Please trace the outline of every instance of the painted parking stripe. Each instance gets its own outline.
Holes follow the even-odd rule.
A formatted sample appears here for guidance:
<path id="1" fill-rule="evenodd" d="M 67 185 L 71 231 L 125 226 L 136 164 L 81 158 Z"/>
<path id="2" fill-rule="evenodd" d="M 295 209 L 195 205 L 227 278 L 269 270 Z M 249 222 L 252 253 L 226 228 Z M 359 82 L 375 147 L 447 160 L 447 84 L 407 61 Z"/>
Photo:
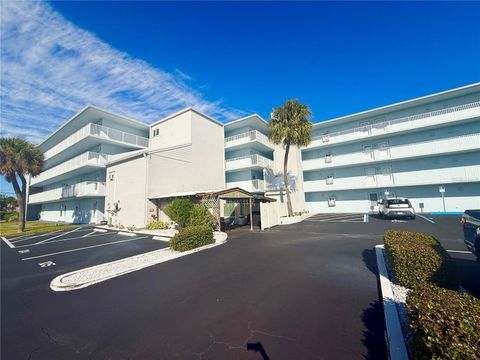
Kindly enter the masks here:
<path id="1" fill-rule="evenodd" d="M 2 237 L 2 239 L 10 248 L 14 248 L 15 246 L 8 240 L 4 237 Z"/>
<path id="2" fill-rule="evenodd" d="M 431 223 L 435 224 L 435 221 L 434 220 L 422 215 L 418 214 L 417 215 L 417 216 Z"/>
<path id="3" fill-rule="evenodd" d="M 448 252 L 455 253 L 470 254 L 472 253 L 470 251 L 450 250 L 445 250 Z"/>
<path id="4" fill-rule="evenodd" d="M 312 217 L 307 219 L 311 220 L 321 220 L 338 219 L 336 218 L 343 219 L 355 219 L 362 218 L 363 220 L 363 215 L 357 214 L 353 215 L 349 214 L 339 214 L 337 215 L 328 215 L 320 217 Z"/>
<path id="5" fill-rule="evenodd" d="M 133 241 L 138 240 L 149 237 L 147 236 L 143 236 L 145 237 L 140 237 L 136 238 L 123 240 L 112 242 L 95 245 L 79 248 L 68 250 L 57 252 L 41 255 L 25 258 L 22 259 L 22 261 L 30 260 L 44 257 L 57 255 L 65 253 L 74 252 L 93 248 L 105 246 L 112 245 L 129 241 Z"/>
<path id="6" fill-rule="evenodd" d="M 72 233 L 82 228 L 76 228 L 70 231 L 66 232 L 60 234 L 47 239 L 43 240 L 37 243 L 43 243 L 53 239 L 58 238 L 65 235 Z"/>
<path id="7" fill-rule="evenodd" d="M 58 230 L 56 231 L 44 234 L 29 235 L 26 237 L 24 236 L 20 238 L 14 238 L 14 240 L 10 239 L 13 243 L 17 243 L 22 242 L 26 240 L 30 240 L 36 238 L 40 238 L 49 236 L 52 234 L 54 234 L 62 231 L 63 230 Z"/>
<path id="8" fill-rule="evenodd" d="M 63 239 L 59 239 L 51 241 L 47 243 L 41 242 L 37 243 L 29 244 L 24 245 L 16 246 L 16 248 L 20 248 L 33 246 L 44 245 L 48 245 L 54 243 L 68 241 L 72 240 L 81 239 L 84 237 L 80 236 L 78 237 L 69 238 Z M 102 234 L 98 234 L 89 236 L 88 238 L 92 238 L 94 237 L 101 236 L 116 235 L 116 233 L 103 234 L 102 232 Z"/>

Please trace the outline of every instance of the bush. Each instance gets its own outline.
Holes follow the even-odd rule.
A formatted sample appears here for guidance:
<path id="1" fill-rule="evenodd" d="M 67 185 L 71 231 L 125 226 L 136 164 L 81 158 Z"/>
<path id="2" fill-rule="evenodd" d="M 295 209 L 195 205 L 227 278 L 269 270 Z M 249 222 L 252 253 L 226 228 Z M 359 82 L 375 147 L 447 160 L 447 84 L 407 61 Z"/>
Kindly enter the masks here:
<path id="1" fill-rule="evenodd" d="M 458 286 L 453 265 L 449 256 L 436 239 L 425 234 L 405 231 L 392 230 L 384 233 L 384 241 L 387 253 L 391 262 L 395 276 L 399 284 L 410 289 L 413 289 L 421 285 L 431 282 L 437 283 L 437 285 L 453 289 Z"/>
<path id="2" fill-rule="evenodd" d="M 408 323 L 412 333 L 411 351 L 414 359 L 480 359 L 480 300 L 472 296 L 441 288 L 431 284 L 426 284 L 416 289 L 410 293 L 407 299 L 407 305 Z"/>
<path id="3" fill-rule="evenodd" d="M 7 222 L 18 222 L 19 220 L 19 213 L 15 211 L 11 211 L 13 212 L 9 212 L 4 215 L 4 220 Z"/>
<path id="4" fill-rule="evenodd" d="M 182 252 L 213 243 L 214 241 L 212 227 L 205 225 L 201 225 L 199 226 L 191 226 L 181 229 L 170 241 L 170 247 L 174 250 Z"/>
<path id="5" fill-rule="evenodd" d="M 212 227 L 215 222 L 215 220 L 213 216 L 210 212 L 208 208 L 205 204 L 200 204 L 198 205 L 194 205 L 192 209 L 191 210 L 189 222 L 189 226 L 207 225 L 208 226 Z"/>
<path id="6" fill-rule="evenodd" d="M 169 228 L 169 224 L 167 222 L 157 221 L 152 221 L 146 225 L 146 229 L 151 230 L 165 230 Z"/>
<path id="7" fill-rule="evenodd" d="M 165 209 L 165 213 L 169 216 L 171 220 L 183 227 L 189 222 L 190 216 L 191 210 L 192 212 L 193 205 L 189 199 L 185 198 L 175 198 Z"/>

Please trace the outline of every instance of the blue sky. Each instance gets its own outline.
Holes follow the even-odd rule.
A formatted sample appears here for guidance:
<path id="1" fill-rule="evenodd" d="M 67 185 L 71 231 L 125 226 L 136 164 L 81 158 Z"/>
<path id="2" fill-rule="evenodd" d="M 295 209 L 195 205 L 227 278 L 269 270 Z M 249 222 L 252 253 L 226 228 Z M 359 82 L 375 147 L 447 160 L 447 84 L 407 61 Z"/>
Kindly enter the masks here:
<path id="1" fill-rule="evenodd" d="M 152 2 L 1 2 L 1 135 L 22 136 L 37 143 L 86 104 L 90 103 L 147 122 L 152 122 L 185 106 L 193 106 L 225 122 L 255 111 L 267 119 L 272 108 L 293 97 L 310 104 L 315 122 L 480 81 L 480 31 L 478 27 L 480 3 L 410 2 L 327 3 L 251 2 L 174 3 Z M 2 180 L 2 192 L 9 189 Z"/>

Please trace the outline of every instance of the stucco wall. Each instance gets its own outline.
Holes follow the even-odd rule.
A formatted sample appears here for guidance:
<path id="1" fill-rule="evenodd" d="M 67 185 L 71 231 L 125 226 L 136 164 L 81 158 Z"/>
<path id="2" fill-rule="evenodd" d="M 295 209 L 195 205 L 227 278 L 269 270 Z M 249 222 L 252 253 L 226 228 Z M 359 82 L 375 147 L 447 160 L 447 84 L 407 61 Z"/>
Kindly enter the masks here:
<path id="1" fill-rule="evenodd" d="M 149 147 L 151 149 L 168 147 L 191 142 L 192 130 L 192 111 L 186 111 L 186 112 L 162 122 L 156 125 L 151 127 L 150 134 L 150 143 Z M 155 136 L 153 135 L 155 130 L 159 129 L 159 134 Z"/>

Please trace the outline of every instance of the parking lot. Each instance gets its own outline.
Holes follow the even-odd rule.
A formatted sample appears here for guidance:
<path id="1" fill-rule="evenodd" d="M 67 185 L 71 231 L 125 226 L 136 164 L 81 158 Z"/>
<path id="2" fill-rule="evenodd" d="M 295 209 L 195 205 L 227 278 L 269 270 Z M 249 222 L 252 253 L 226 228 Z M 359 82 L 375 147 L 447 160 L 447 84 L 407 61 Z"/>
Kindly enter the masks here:
<path id="1" fill-rule="evenodd" d="M 169 243 L 158 240 L 153 240 L 151 235 L 129 234 L 134 236 L 121 235 L 118 231 L 100 229 L 90 226 L 84 226 L 73 230 L 52 232 L 47 234 L 21 236 L 2 241 L 2 263 L 8 263 L 8 268 L 3 269 L 2 279 L 8 283 L 20 278 L 37 274 L 47 275 L 67 272 L 159 249 L 167 247 Z"/>
<path id="2" fill-rule="evenodd" d="M 2 240 L 1 278 L 2 358 L 137 359 L 202 359 L 217 358 L 260 359 L 259 347 L 272 359 L 313 358 L 386 359 L 383 316 L 377 284 L 377 273 L 374 246 L 382 242 L 383 232 L 388 229 L 401 229 L 426 232 L 437 237 L 458 263 L 463 286 L 473 294 L 480 295 L 480 265 L 464 248 L 458 216 L 428 216 L 411 220 L 369 218 L 368 222 L 359 222 L 356 217 L 346 221 L 306 221 L 261 232 L 242 228 L 231 231 L 226 244 L 112 279 L 83 289 L 67 292 L 55 292 L 49 289 L 50 281 L 58 274 L 157 249 L 168 244 L 145 235 L 123 236 L 111 231 L 99 233 L 88 226 L 72 232 L 59 232 L 35 237 L 11 239 L 12 248 Z M 45 265 L 48 260 L 56 264 Z"/>

